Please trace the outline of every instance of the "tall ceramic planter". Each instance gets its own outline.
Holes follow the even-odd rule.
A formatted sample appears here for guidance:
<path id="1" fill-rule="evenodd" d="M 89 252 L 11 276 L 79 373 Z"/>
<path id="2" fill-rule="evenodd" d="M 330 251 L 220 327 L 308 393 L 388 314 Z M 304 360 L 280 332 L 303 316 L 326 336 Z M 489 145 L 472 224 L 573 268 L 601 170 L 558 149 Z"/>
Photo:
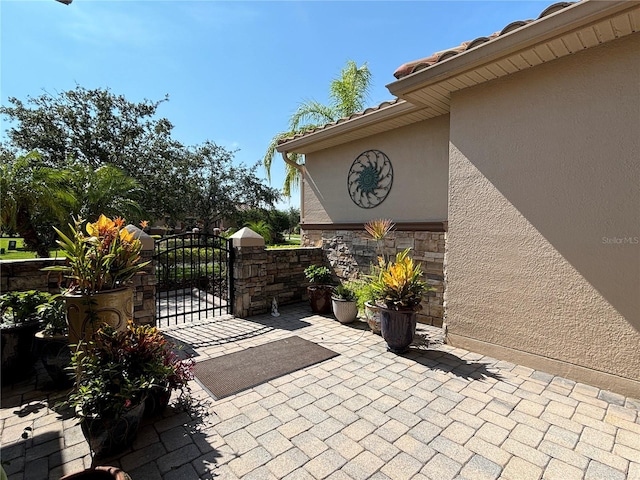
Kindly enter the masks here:
<path id="1" fill-rule="evenodd" d="M 133 319 L 133 289 L 128 287 L 100 292 L 89 296 L 77 295 L 71 295 L 65 296 L 67 319 L 69 326 L 69 341 L 71 345 L 77 344 L 80 339 L 89 340 L 102 323 L 107 323 L 119 331 L 125 331 L 128 319 Z"/>
<path id="2" fill-rule="evenodd" d="M 387 350 L 396 353 L 402 353 L 406 352 L 413 341 L 416 329 L 416 312 L 412 309 L 400 310 L 390 309 L 382 304 L 377 304 L 380 312 L 381 330 L 381 334 L 388 346 Z"/>

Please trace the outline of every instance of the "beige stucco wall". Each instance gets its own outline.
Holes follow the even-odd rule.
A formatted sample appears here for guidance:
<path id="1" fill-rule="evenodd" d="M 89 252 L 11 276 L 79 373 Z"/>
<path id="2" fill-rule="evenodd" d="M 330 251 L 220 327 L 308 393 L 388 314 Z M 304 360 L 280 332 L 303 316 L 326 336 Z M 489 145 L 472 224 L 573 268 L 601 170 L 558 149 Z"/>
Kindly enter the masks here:
<path id="1" fill-rule="evenodd" d="M 447 220 L 447 208 L 449 115 L 440 117 L 393 130 L 388 132 L 309 154 L 305 157 L 306 171 L 303 182 L 302 213 L 302 224 L 325 224 L 367 221 L 374 218 L 391 218 L 396 222 L 422 222 Z M 388 156 L 392 164 L 394 173 L 393 184 L 389 194 L 382 204 L 372 209 L 363 209 L 354 204 L 347 191 L 347 176 L 353 161 L 363 152 L 372 149 L 380 150 Z"/>
<path id="2" fill-rule="evenodd" d="M 449 225 L 446 260 L 446 303 L 450 342 L 508 358 L 640 398 L 640 54 L 640 33 L 454 95 L 451 104 Z"/>

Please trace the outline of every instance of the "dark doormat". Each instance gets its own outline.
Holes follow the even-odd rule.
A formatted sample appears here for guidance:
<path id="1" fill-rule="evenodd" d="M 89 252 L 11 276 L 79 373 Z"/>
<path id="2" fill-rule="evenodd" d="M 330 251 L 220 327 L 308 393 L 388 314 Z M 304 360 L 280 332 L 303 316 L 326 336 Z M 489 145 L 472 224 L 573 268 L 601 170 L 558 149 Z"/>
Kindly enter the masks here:
<path id="1" fill-rule="evenodd" d="M 197 363 L 195 367 L 195 377 L 217 400 L 237 393 L 273 379 L 329 359 L 335 357 L 338 353 L 296 336 L 287 338 L 250 348 Z"/>

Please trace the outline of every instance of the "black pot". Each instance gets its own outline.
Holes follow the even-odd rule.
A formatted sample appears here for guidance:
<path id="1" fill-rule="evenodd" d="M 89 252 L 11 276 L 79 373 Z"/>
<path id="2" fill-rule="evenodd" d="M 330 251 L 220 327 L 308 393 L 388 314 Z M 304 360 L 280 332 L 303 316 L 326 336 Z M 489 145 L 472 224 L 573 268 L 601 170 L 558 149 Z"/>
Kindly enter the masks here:
<path id="1" fill-rule="evenodd" d="M 136 437 L 139 426 L 144 414 L 145 403 L 143 400 L 140 404 L 125 412 L 119 417 L 112 419 L 105 419 L 98 417 L 91 418 L 87 417 L 81 423 L 81 427 L 84 435 L 88 443 L 96 458 L 103 458 L 118 453 L 131 446 Z"/>
<path id="2" fill-rule="evenodd" d="M 41 332 L 37 332 L 35 336 L 40 359 L 47 372 L 51 378 L 56 388 L 63 389 L 71 387 L 75 379 L 74 373 L 68 369 L 71 361 L 71 350 L 69 346 L 68 337 L 65 335 L 56 335 L 48 336 Z"/>
<path id="3" fill-rule="evenodd" d="M 2 384 L 7 384 L 26 379 L 32 375 L 36 357 L 34 349 L 34 335 L 40 328 L 40 320 L 34 320 L 14 325 L 4 325 L 0 331 L 1 339 L 1 366 Z"/>
<path id="4" fill-rule="evenodd" d="M 381 332 L 382 336 L 387 344 L 387 350 L 397 354 L 406 352 L 413 341 L 416 329 L 416 312 L 412 309 L 397 310 L 388 308 L 382 304 L 377 304 L 380 312 Z"/>
<path id="5" fill-rule="evenodd" d="M 171 390 L 165 386 L 153 386 L 148 392 L 145 402 L 144 418 L 152 418 L 161 415 L 168 405 L 171 395 Z"/>
<path id="6" fill-rule="evenodd" d="M 332 286 L 320 285 L 318 286 L 311 286 L 307 287 L 307 291 L 312 312 L 319 314 L 331 314 L 331 300 Z"/>

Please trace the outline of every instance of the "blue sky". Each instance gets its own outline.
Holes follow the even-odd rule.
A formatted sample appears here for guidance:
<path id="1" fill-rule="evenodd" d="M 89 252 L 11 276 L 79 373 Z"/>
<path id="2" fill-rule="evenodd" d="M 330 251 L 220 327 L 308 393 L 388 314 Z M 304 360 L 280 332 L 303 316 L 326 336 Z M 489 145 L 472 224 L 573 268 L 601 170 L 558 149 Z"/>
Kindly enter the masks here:
<path id="1" fill-rule="evenodd" d="M 70 7 L 51 0 L 0 0 L 0 101 L 6 105 L 8 97 L 25 98 L 72 89 L 78 84 L 87 88 L 107 87 L 133 101 L 162 99 L 168 93 L 170 101 L 162 104 L 158 113 L 174 124 L 174 137 L 188 146 L 210 140 L 229 149 L 237 149 L 235 160 L 250 165 L 260 161 L 273 135 L 286 128 L 288 119 L 303 99 L 328 100 L 328 85 L 348 59 L 368 63 L 374 79 L 369 101 L 371 106 L 393 98 L 384 85 L 393 82 L 393 71 L 401 64 L 500 30 L 512 21 L 533 18 L 554 1 L 349 1 L 255 1 L 174 0 L 170 1 L 144 0 L 74 0 Z M 272 168 L 272 186 L 281 188 L 284 172 L 282 161 L 277 157 Z M 282 202 L 278 207 L 299 206 L 299 193 L 295 191 L 291 200 Z"/>

